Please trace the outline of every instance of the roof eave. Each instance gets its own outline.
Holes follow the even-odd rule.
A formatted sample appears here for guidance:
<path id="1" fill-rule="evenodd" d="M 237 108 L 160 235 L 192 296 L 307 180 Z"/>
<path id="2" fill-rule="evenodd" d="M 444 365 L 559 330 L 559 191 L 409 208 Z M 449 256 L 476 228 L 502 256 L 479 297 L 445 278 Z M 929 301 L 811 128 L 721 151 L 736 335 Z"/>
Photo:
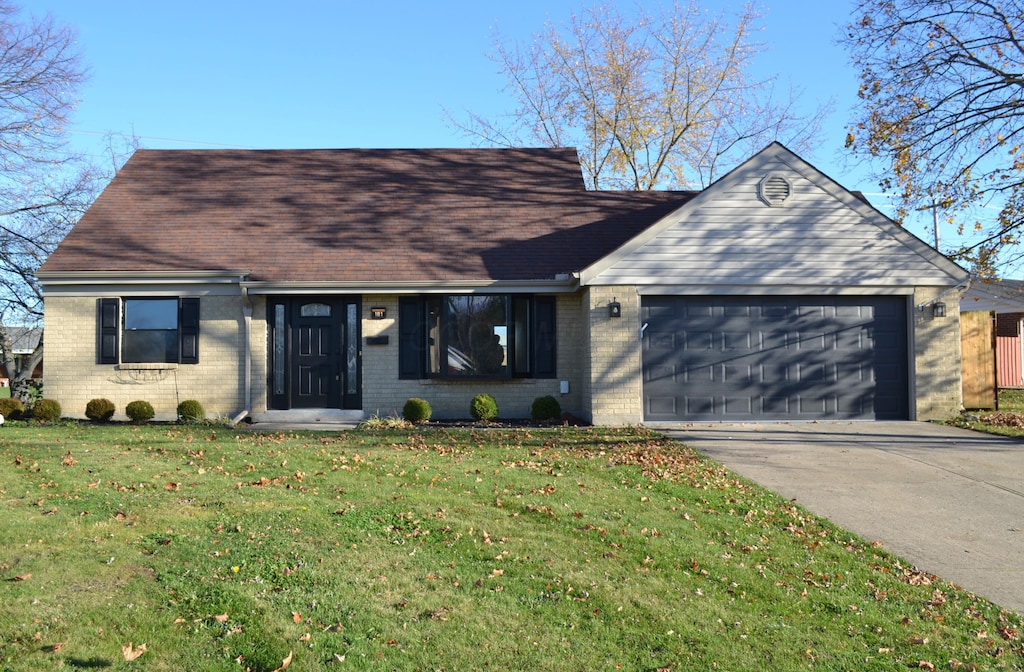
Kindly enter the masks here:
<path id="1" fill-rule="evenodd" d="M 465 293 L 573 293 L 579 288 L 578 278 L 571 274 L 564 274 L 552 279 L 528 280 L 486 280 L 402 281 L 364 282 L 359 281 L 337 282 L 326 281 L 320 282 L 299 281 L 295 282 L 279 281 L 242 281 L 242 286 L 250 295 L 263 294 L 440 294 Z"/>

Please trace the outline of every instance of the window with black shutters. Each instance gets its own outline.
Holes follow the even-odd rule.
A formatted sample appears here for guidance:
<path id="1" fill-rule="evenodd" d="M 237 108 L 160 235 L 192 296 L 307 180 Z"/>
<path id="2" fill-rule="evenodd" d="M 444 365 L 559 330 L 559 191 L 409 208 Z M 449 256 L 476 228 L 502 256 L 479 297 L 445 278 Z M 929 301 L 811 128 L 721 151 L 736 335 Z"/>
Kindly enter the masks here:
<path id="1" fill-rule="evenodd" d="M 157 297 L 133 298 L 101 298 L 98 303 L 98 361 L 103 364 L 132 363 L 176 363 L 191 364 L 198 363 L 199 319 L 200 298 Z"/>
<path id="2" fill-rule="evenodd" d="M 455 294 L 400 298 L 399 305 L 399 378 L 488 379 L 513 378 L 555 378 L 555 297 L 503 294 Z"/>

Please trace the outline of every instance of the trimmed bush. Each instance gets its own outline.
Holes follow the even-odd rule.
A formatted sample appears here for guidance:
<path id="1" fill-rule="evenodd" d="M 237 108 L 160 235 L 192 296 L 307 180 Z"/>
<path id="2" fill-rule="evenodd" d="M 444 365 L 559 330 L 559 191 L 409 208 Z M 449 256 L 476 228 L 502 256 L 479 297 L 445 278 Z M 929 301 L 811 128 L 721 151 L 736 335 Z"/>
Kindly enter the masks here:
<path id="1" fill-rule="evenodd" d="M 137 400 L 129 403 L 125 409 L 126 414 L 130 420 L 136 423 L 144 423 L 152 420 L 155 415 L 154 407 L 149 402 L 142 400 Z"/>
<path id="2" fill-rule="evenodd" d="M 473 419 L 479 421 L 490 421 L 497 417 L 498 413 L 498 408 L 495 400 L 490 394 L 482 393 L 475 396 L 472 400 L 470 406 L 470 414 Z"/>
<path id="3" fill-rule="evenodd" d="M 62 413 L 61 405 L 56 400 L 48 399 L 41 399 L 36 401 L 32 408 L 32 412 L 34 419 L 40 422 L 56 422 L 60 420 Z"/>
<path id="4" fill-rule="evenodd" d="M 561 416 L 561 409 L 560 404 L 556 398 L 550 395 L 535 398 L 532 404 L 531 409 L 531 418 L 536 421 L 551 420 L 559 419 Z"/>
<path id="5" fill-rule="evenodd" d="M 113 402 L 104 398 L 97 398 L 89 401 L 86 407 L 85 414 L 88 419 L 94 422 L 105 422 L 110 420 L 113 416 L 115 412 L 115 406 Z"/>
<path id="6" fill-rule="evenodd" d="M 432 411 L 429 402 L 421 398 L 409 398 L 403 408 L 402 415 L 404 419 L 415 424 L 426 422 L 431 417 Z"/>
<path id="7" fill-rule="evenodd" d="M 204 421 L 206 417 L 205 410 L 199 401 L 195 400 L 184 400 L 177 405 L 177 412 L 180 422 L 193 423 Z"/>
<path id="8" fill-rule="evenodd" d="M 0 414 L 6 419 L 13 420 L 22 419 L 24 412 L 24 404 L 20 399 L 12 397 L 10 398 L 4 398 L 0 399 Z"/>

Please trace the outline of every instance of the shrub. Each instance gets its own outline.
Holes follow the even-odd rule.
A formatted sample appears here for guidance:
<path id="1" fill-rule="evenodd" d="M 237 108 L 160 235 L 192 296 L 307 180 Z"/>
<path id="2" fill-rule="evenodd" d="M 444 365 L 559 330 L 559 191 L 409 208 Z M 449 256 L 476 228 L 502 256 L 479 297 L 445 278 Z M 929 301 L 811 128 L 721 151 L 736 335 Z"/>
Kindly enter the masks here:
<path id="1" fill-rule="evenodd" d="M 44 422 L 56 422 L 60 420 L 62 413 L 61 405 L 55 400 L 43 398 L 35 402 L 32 409 L 33 416 L 37 421 Z"/>
<path id="2" fill-rule="evenodd" d="M 24 415 L 24 404 L 20 399 L 12 397 L 0 399 L 0 414 L 6 419 L 14 420 L 19 419 Z"/>
<path id="3" fill-rule="evenodd" d="M 149 402 L 142 400 L 138 400 L 128 403 L 125 409 L 126 414 L 131 421 L 138 423 L 142 423 L 147 422 L 155 417 L 155 412 L 153 407 Z"/>
<path id="4" fill-rule="evenodd" d="M 531 407 L 531 418 L 536 421 L 551 420 L 559 419 L 561 416 L 561 409 L 560 404 L 556 398 L 550 395 L 535 398 Z"/>
<path id="5" fill-rule="evenodd" d="M 382 416 L 375 414 L 358 424 L 361 429 L 379 430 L 386 429 L 404 429 L 413 426 L 411 422 L 395 414 L 387 416 Z"/>
<path id="6" fill-rule="evenodd" d="M 200 422 L 206 419 L 205 410 L 199 401 L 195 400 L 184 400 L 177 405 L 177 414 L 181 422 L 192 423 Z"/>
<path id="7" fill-rule="evenodd" d="M 115 410 L 115 406 L 113 402 L 104 398 L 97 398 L 89 401 L 86 407 L 85 414 L 87 418 L 94 422 L 104 422 L 108 421 L 113 417 Z"/>
<path id="8" fill-rule="evenodd" d="M 421 398 L 409 398 L 403 408 L 402 415 L 404 419 L 415 424 L 426 422 L 431 417 L 432 411 L 429 402 Z"/>
<path id="9" fill-rule="evenodd" d="M 490 421 L 497 417 L 498 413 L 498 408 L 495 400 L 490 394 L 482 393 L 475 396 L 472 400 L 470 406 L 471 417 L 475 420 L 480 421 Z"/>

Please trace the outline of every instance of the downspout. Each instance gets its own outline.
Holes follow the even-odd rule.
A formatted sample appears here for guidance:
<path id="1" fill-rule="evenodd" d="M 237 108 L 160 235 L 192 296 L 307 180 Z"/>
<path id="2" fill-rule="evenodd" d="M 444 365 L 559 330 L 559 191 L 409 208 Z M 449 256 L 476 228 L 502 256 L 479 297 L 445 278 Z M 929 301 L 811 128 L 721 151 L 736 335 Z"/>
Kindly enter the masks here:
<path id="1" fill-rule="evenodd" d="M 244 369 L 243 373 L 244 397 L 244 409 L 232 419 L 231 425 L 235 426 L 251 413 L 252 400 L 252 391 L 251 368 L 252 361 L 251 350 L 251 337 L 253 308 L 247 286 L 240 284 L 242 304 L 243 321 L 244 325 L 243 332 Z"/>

